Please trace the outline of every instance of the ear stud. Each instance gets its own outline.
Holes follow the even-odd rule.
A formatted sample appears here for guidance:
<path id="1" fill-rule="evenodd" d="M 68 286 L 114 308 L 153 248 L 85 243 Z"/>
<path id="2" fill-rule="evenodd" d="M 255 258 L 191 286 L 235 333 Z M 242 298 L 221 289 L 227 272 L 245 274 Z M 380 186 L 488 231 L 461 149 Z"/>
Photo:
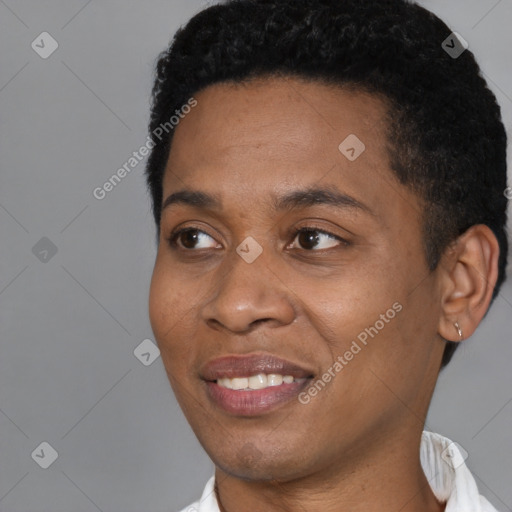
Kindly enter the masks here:
<path id="1" fill-rule="evenodd" d="M 455 327 L 458 333 L 460 340 L 464 339 L 463 338 L 463 334 L 461 329 L 457 321 L 454 324 Z"/>

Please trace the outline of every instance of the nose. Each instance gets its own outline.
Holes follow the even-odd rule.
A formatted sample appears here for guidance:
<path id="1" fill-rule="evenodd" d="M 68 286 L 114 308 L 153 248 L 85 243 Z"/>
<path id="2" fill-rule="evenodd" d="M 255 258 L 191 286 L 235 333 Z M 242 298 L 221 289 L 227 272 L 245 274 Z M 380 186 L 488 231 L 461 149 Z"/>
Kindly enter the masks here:
<path id="1" fill-rule="evenodd" d="M 292 293 L 278 276 L 271 269 L 269 260 L 264 257 L 265 251 L 255 262 L 247 263 L 235 251 L 217 271 L 214 298 L 207 303 L 202 311 L 203 319 L 210 327 L 217 328 L 221 327 L 235 333 L 243 333 L 251 330 L 258 324 L 265 322 L 274 327 L 284 326 L 292 323 L 295 317 L 295 310 L 291 300 Z"/>

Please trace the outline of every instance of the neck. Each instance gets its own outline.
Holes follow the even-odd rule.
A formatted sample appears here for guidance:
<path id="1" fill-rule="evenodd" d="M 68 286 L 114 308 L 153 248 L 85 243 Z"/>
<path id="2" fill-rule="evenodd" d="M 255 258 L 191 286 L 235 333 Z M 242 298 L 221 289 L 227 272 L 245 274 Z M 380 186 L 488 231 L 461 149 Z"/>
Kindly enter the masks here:
<path id="1" fill-rule="evenodd" d="M 446 507 L 437 501 L 424 474 L 419 457 L 419 447 L 421 431 L 412 433 L 402 432 L 392 440 L 387 437 L 379 436 L 369 443 L 366 437 L 364 448 L 357 448 L 341 463 L 293 480 L 252 481 L 242 480 L 226 473 L 220 469 L 216 469 L 216 490 L 221 512 L 294 512 L 298 510 L 310 512 L 382 512 L 382 510 L 396 510 L 402 512 L 442 512 Z"/>

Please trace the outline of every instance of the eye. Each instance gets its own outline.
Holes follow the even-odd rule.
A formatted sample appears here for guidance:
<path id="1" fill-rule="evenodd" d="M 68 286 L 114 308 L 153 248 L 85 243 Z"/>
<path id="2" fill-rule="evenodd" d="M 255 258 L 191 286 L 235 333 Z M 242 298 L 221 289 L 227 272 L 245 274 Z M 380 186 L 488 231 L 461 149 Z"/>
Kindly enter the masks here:
<path id="1" fill-rule="evenodd" d="M 298 248 L 308 250 L 329 249 L 340 245 L 348 245 L 348 242 L 339 237 L 325 231 L 314 228 L 304 228 L 297 231 L 291 248 L 297 248 L 292 246 L 296 241 L 299 245 Z"/>
<path id="2" fill-rule="evenodd" d="M 196 228 L 184 228 L 173 234 L 169 237 L 170 246 L 183 248 L 188 250 L 199 249 L 216 248 L 218 245 L 216 241 L 209 235 L 205 232 Z"/>

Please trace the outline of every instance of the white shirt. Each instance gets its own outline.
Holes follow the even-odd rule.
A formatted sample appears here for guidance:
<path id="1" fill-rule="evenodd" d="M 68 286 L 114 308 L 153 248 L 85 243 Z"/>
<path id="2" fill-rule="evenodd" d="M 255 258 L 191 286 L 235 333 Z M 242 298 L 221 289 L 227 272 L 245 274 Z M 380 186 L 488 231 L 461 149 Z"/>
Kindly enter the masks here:
<path id="1" fill-rule="evenodd" d="M 420 462 L 434 494 L 439 501 L 446 502 L 445 512 L 498 512 L 483 496 L 480 495 L 475 481 L 464 461 L 463 451 L 454 443 L 447 438 L 439 434 L 423 431 L 420 447 Z M 207 483 L 200 500 L 192 504 L 180 512 L 220 512 L 214 489 L 215 478 L 211 477 Z"/>

